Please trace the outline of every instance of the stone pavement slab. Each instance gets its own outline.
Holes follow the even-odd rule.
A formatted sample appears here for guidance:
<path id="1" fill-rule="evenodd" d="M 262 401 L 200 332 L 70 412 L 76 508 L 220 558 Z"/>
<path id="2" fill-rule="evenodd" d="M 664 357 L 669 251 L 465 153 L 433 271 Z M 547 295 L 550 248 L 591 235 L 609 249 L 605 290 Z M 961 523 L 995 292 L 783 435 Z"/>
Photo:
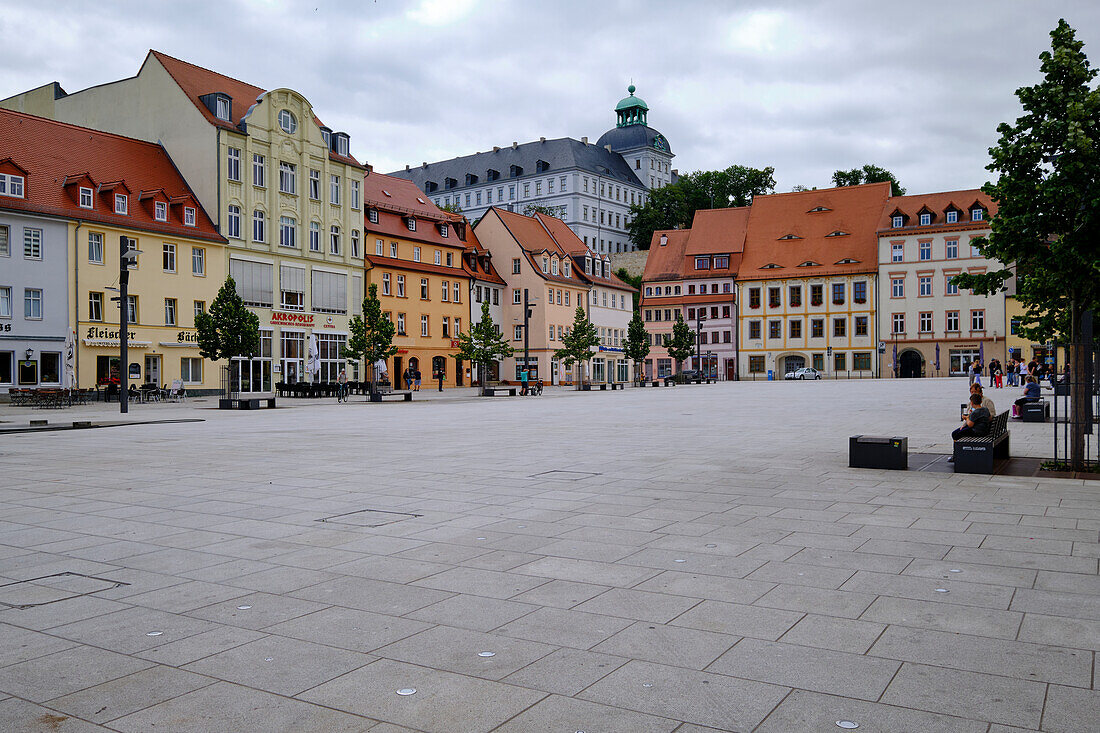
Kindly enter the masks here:
<path id="1" fill-rule="evenodd" d="M 68 574 L 3 591 L 53 602 L 22 608 L 0 605 L 0 730 L 230 731 L 243 729 L 396 733 L 552 730 L 714 732 L 832 730 L 844 718 L 869 731 L 1100 731 L 1096 684 L 1100 670 L 1100 483 L 1082 480 L 848 469 L 848 434 L 905 434 L 914 452 L 945 452 L 965 380 L 929 379 L 793 384 L 752 382 L 584 394 L 551 387 L 540 401 L 481 401 L 468 389 L 399 406 L 282 399 L 278 410 L 243 414 L 217 411 L 208 400 L 134 408 L 203 422 L 131 425 L 102 430 L 7 434 L 0 443 L 0 583 L 69 572 L 107 578 L 106 583 Z M 1011 424 L 1014 454 L 1050 455 L 1051 425 Z M 115 405 L 89 405 L 71 411 L 85 419 L 112 417 Z M 636 427 L 660 424 L 660 441 L 637 440 Z M 0 405 L 0 420 L 25 420 L 30 410 Z M 119 439 L 128 450 L 104 450 Z"/>

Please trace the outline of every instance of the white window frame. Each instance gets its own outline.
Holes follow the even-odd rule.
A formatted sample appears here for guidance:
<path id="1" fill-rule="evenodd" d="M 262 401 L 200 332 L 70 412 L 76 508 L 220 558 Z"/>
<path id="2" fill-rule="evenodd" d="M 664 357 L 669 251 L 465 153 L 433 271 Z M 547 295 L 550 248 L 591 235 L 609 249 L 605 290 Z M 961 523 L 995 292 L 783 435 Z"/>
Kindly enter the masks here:
<path id="1" fill-rule="evenodd" d="M 231 238 L 241 239 L 241 211 L 239 206 L 233 205 L 229 205 L 227 215 L 227 236 Z"/>
<path id="2" fill-rule="evenodd" d="M 296 165 L 285 161 L 279 161 L 279 192 L 289 195 L 296 195 Z"/>
<path id="3" fill-rule="evenodd" d="M 253 186 L 261 188 L 266 188 L 266 159 L 261 153 L 253 153 Z"/>
<path id="4" fill-rule="evenodd" d="M 904 298 L 904 278 L 891 278 L 891 297 L 896 298 Z"/>
<path id="5" fill-rule="evenodd" d="M 280 216 L 279 226 L 280 228 L 279 240 L 280 247 L 296 248 L 296 220 L 292 217 L 284 216 Z"/>
<path id="6" fill-rule="evenodd" d="M 953 224 L 958 222 L 958 211 L 954 210 L 949 210 L 951 211 L 946 212 L 946 223 Z"/>
<path id="7" fill-rule="evenodd" d="M 421 248 L 417 246 L 414 246 L 413 251 L 413 262 L 421 262 Z"/>
<path id="8" fill-rule="evenodd" d="M 334 206 L 340 206 L 340 178 L 336 175 L 330 175 L 330 204 Z"/>
<path id="9" fill-rule="evenodd" d="M 192 275 L 195 276 L 205 277 L 205 249 L 201 247 L 192 247 Z"/>
<path id="10" fill-rule="evenodd" d="M 227 147 L 227 180 L 240 183 L 241 181 L 240 160 L 241 156 L 241 149 L 233 147 Z"/>
<path id="11" fill-rule="evenodd" d="M 99 232 L 88 232 L 88 259 L 89 263 L 102 265 L 104 256 L 103 245 L 103 234 Z"/>
<path id="12" fill-rule="evenodd" d="M 321 252 L 320 237 L 320 224 L 315 221 L 311 221 L 309 225 L 309 251 L 314 252 Z"/>
<path id="13" fill-rule="evenodd" d="M 892 243 L 891 248 L 891 262 L 896 263 L 904 261 L 904 243 Z"/>
<path id="14" fill-rule="evenodd" d="M 43 304 L 44 296 L 43 289 L 39 288 L 24 288 L 24 320 L 43 320 Z M 35 303 L 37 308 L 37 315 L 33 315 Z"/>
<path id="15" fill-rule="evenodd" d="M 12 288 L 9 286 L 0 286 L 0 318 L 5 319 L 12 319 Z"/>
<path id="16" fill-rule="evenodd" d="M 281 109 L 278 114 L 278 122 L 280 129 L 287 134 L 295 134 L 297 130 L 297 122 L 296 118 L 290 110 L 286 109 Z"/>
<path id="17" fill-rule="evenodd" d="M 196 209 L 193 207 L 184 207 L 184 226 L 195 227 L 196 225 Z"/>
<path id="18" fill-rule="evenodd" d="M 309 199 L 318 201 L 321 199 L 320 194 L 320 171 L 315 169 L 309 169 Z"/>
<path id="19" fill-rule="evenodd" d="M 89 292 L 88 311 L 88 320 L 94 322 L 103 322 L 103 292 Z M 3 312 L 0 310 L 0 317 L 3 317 Z M 0 292 L 4 289 L 0 287 Z"/>
<path id="20" fill-rule="evenodd" d="M 24 177 L 11 174 L 0 174 L 0 195 L 8 196 L 16 198 L 24 198 Z"/>
<path id="21" fill-rule="evenodd" d="M 932 276 L 918 276 L 918 295 L 922 297 L 933 296 L 933 291 Z"/>
<path id="22" fill-rule="evenodd" d="M 930 213 L 920 213 L 919 218 L 920 226 L 927 226 L 931 225 L 931 221 L 932 217 Z"/>
<path id="23" fill-rule="evenodd" d="M 253 224 L 252 241 L 259 242 L 266 242 L 266 214 L 261 210 L 258 209 L 253 212 L 252 222 Z"/>
<path id="24" fill-rule="evenodd" d="M 44 230 L 39 228 L 24 227 L 24 243 L 23 250 L 25 259 L 38 260 L 43 260 L 44 244 Z"/>
<path id="25" fill-rule="evenodd" d="M 168 206 L 166 202 L 158 201 L 154 201 L 154 220 L 166 223 L 167 219 Z"/>
<path id="26" fill-rule="evenodd" d="M 330 228 L 330 245 L 329 254 L 334 255 L 341 255 L 341 228 L 337 225 L 332 225 Z"/>
<path id="27" fill-rule="evenodd" d="M 177 325 L 177 300 L 174 298 L 164 298 L 165 326 L 173 326 Z"/>
<path id="28" fill-rule="evenodd" d="M 354 210 L 359 210 L 361 205 L 360 196 L 360 181 L 349 179 L 350 207 Z"/>
<path id="29" fill-rule="evenodd" d="M 230 112 L 230 103 L 228 99 L 218 95 L 215 99 L 215 116 L 219 119 L 227 121 L 229 120 Z"/>
<path id="30" fill-rule="evenodd" d="M 162 270 L 167 273 L 176 273 L 176 259 L 177 249 L 175 244 L 166 242 L 162 244 Z"/>
<path id="31" fill-rule="evenodd" d="M 114 213 L 118 215 L 128 215 L 128 196 L 125 194 L 118 194 L 116 193 L 114 197 Z"/>
<path id="32" fill-rule="evenodd" d="M 94 198 L 92 189 L 87 187 L 79 187 L 79 207 L 87 209 L 92 209 L 94 206 Z"/>

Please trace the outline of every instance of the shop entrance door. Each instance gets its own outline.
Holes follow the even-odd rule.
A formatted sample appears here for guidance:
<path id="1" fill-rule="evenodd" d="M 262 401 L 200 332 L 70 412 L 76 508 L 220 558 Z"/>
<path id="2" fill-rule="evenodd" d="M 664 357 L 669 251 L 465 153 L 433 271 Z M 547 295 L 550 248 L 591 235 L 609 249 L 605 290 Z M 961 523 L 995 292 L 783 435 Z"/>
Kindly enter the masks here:
<path id="1" fill-rule="evenodd" d="M 393 376 L 391 380 L 394 389 L 407 389 L 404 379 L 404 371 L 403 358 L 395 355 L 394 360 Z"/>
<path id="2" fill-rule="evenodd" d="M 300 380 L 302 365 L 301 360 L 287 359 L 283 359 L 282 365 L 283 380 L 289 384 L 296 383 Z"/>
<path id="3" fill-rule="evenodd" d="M 157 386 L 161 385 L 161 356 L 146 355 L 145 360 L 145 379 L 146 383 L 152 384 Z"/>
<path id="4" fill-rule="evenodd" d="M 733 381 L 735 378 L 735 367 L 736 363 L 734 359 L 728 358 L 725 361 L 726 381 Z"/>
<path id="5" fill-rule="evenodd" d="M 923 358 L 920 353 L 914 350 L 905 350 L 899 357 L 899 378 L 918 378 L 922 376 L 923 368 Z"/>

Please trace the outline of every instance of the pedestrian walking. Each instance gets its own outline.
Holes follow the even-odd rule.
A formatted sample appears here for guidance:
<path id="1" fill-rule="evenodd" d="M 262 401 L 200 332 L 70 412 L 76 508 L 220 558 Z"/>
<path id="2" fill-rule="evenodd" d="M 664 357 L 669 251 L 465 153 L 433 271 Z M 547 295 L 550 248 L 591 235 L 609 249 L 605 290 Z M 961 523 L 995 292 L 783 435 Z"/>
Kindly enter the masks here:
<path id="1" fill-rule="evenodd" d="M 438 382 L 438 391 L 441 392 L 443 391 L 443 387 L 445 376 L 442 371 L 438 371 L 436 375 Z"/>

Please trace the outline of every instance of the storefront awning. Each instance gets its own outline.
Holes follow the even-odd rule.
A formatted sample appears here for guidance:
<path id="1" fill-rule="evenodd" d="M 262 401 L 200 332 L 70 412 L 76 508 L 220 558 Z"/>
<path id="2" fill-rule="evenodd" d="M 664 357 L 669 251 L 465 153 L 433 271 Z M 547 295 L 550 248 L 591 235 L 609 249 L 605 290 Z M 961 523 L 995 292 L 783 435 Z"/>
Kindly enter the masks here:
<path id="1" fill-rule="evenodd" d="M 121 345 L 119 340 L 103 339 L 92 339 L 86 338 L 82 340 L 85 346 L 116 348 L 120 348 Z M 140 341 L 128 340 L 128 347 L 133 348 L 147 348 L 151 346 L 153 342 L 145 341 Z"/>

